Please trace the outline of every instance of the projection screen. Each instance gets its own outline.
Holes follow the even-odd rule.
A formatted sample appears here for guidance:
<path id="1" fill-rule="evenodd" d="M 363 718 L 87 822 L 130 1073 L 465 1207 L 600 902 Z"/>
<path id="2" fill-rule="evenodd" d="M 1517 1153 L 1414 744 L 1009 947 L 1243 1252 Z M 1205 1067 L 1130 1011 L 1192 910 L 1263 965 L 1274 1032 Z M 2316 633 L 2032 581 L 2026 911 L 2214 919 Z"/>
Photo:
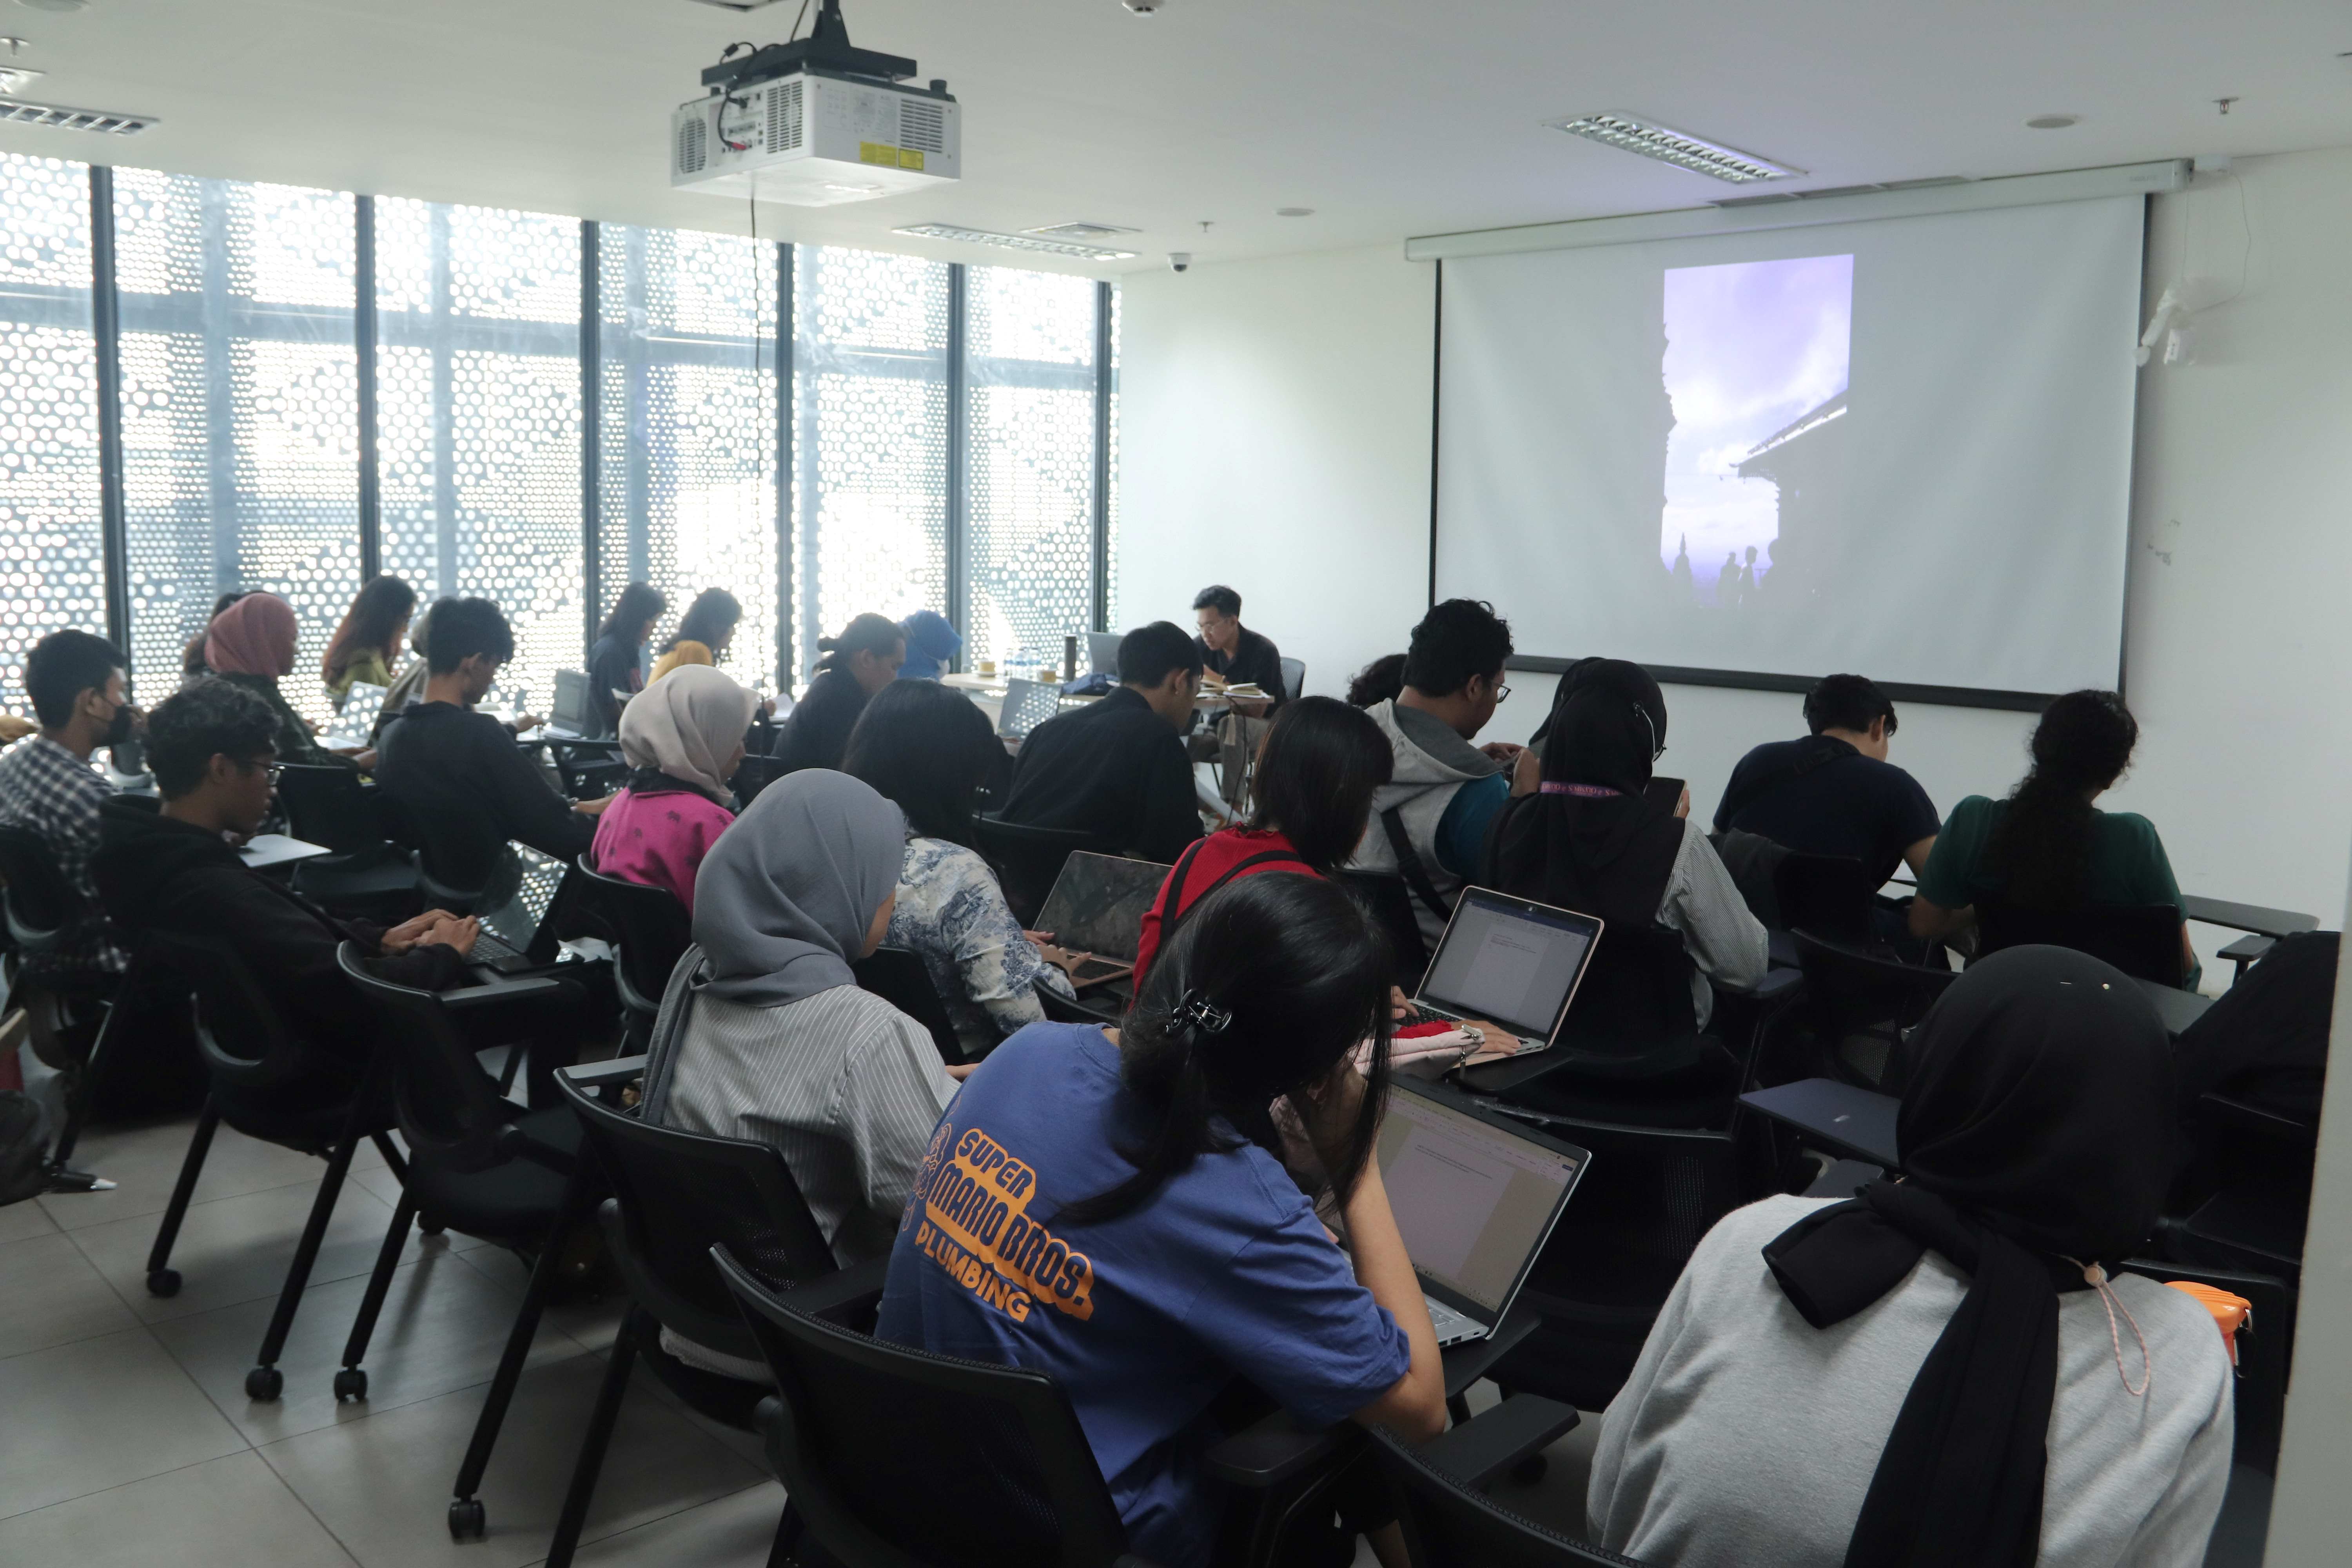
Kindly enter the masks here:
<path id="1" fill-rule="evenodd" d="M 1565 658 L 1601 653 L 1724 683 L 1779 687 L 1841 669 L 1991 703 L 2119 680 L 2145 198 L 2123 197 L 1453 259 L 1443 270 L 1433 576 L 1436 595 L 1487 598 L 1512 622 L 1520 654 Z"/>

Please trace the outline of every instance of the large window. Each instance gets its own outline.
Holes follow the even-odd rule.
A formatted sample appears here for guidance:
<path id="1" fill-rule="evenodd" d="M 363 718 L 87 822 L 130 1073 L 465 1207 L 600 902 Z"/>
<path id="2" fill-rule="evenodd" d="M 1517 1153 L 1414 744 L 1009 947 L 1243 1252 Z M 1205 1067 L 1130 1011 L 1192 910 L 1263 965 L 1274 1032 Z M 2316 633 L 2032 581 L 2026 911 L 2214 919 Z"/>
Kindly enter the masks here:
<path id="1" fill-rule="evenodd" d="M 966 633 L 965 657 L 1018 667 L 1058 660 L 1063 638 L 1102 621 L 1116 500 L 1106 480 L 1113 375 L 1098 360 L 1117 317 L 1108 288 L 1085 279 L 513 212 L 0 155 L 0 707 L 21 707 L 21 659 L 39 635 L 70 624 L 121 638 L 142 700 L 166 696 L 219 595 L 266 588 L 289 599 L 301 628 L 287 699 L 313 718 L 329 711 L 318 668 L 324 646 L 370 569 L 404 576 L 424 599 L 481 595 L 505 608 L 519 645 L 503 695 L 545 711 L 558 669 L 581 668 L 599 615 L 631 579 L 655 583 L 671 600 L 657 642 L 701 589 L 725 588 L 745 612 L 721 665 L 748 685 L 800 687 L 819 658 L 818 641 L 860 614 L 946 613 Z"/>
<path id="2" fill-rule="evenodd" d="M 23 660 L 39 637 L 65 626 L 101 631 L 106 626 L 104 556 L 98 446 L 87 167 L 51 160 L 0 155 L 0 709 L 24 709 Z"/>

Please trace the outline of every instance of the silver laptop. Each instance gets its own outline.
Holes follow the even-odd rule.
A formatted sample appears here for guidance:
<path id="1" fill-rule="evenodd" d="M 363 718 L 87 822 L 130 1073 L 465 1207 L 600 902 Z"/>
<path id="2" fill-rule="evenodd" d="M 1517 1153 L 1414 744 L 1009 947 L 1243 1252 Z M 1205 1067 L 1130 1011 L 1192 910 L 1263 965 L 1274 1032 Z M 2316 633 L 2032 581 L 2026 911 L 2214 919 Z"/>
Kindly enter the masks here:
<path id="1" fill-rule="evenodd" d="M 549 735 L 565 739 L 587 738 L 595 734 L 600 723 L 592 708 L 590 679 L 584 672 L 564 669 L 556 671 L 553 703 L 544 731 Z"/>
<path id="2" fill-rule="evenodd" d="M 1078 960 L 1070 977 L 1075 990 L 1083 992 L 1131 974 L 1139 944 L 1140 922 L 1171 868 L 1167 865 L 1087 852 L 1070 853 L 1040 910 L 1036 930 L 1053 932 L 1055 943 Z"/>
<path id="3" fill-rule="evenodd" d="M 1107 674 L 1116 680 L 1118 677 L 1118 651 L 1124 634 L 1111 632 L 1089 632 L 1087 636 L 1089 672 Z"/>
<path id="4" fill-rule="evenodd" d="M 1376 1153 L 1389 1202 L 1423 1292 L 1440 1347 L 1486 1338 L 1504 1321 L 1590 1161 L 1588 1152 L 1496 1116 L 1444 1085 L 1395 1078 L 1378 1137 Z"/>
<path id="5" fill-rule="evenodd" d="M 1473 886 L 1463 890 L 1412 1004 L 1418 1015 L 1449 1022 L 1483 1018 L 1512 1032 L 1522 1040 L 1521 1053 L 1547 1048 L 1555 1041 L 1605 926 L 1601 919 Z"/>

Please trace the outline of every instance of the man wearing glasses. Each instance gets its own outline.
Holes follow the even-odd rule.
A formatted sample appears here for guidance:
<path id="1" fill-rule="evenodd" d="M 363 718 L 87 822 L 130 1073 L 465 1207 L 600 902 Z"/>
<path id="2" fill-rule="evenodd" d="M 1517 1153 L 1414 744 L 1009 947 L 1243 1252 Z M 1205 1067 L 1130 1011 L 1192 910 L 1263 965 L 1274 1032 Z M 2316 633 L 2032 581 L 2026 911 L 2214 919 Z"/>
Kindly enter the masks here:
<path id="1" fill-rule="evenodd" d="M 1513 646 L 1509 626 L 1483 601 L 1452 599 L 1434 605 L 1411 635 L 1401 695 L 1366 710 L 1390 739 L 1396 758 L 1391 783 L 1374 794 L 1372 820 L 1349 869 L 1404 877 L 1424 936 L 1433 944 L 1442 933 L 1456 892 L 1475 875 L 1488 825 L 1509 794 L 1508 773 L 1522 747 L 1507 742 L 1475 742 L 1510 690 L 1502 679 Z"/>

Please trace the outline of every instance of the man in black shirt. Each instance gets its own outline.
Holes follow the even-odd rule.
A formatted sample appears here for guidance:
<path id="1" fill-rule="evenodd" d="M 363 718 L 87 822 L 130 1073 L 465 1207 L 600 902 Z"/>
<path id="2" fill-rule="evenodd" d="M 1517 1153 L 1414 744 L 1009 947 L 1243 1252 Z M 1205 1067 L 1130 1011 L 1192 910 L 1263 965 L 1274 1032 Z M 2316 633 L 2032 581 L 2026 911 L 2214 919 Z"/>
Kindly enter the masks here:
<path id="1" fill-rule="evenodd" d="M 1132 850 L 1151 860 L 1169 864 L 1202 834 L 1192 770 L 1180 733 L 1190 721 L 1202 662 L 1196 646 L 1172 623 L 1158 622 L 1131 632 L 1121 641 L 1118 660 L 1119 685 L 1101 700 L 1039 724 L 1023 742 L 1013 784 L 1000 816 L 1015 825 L 1089 831 L 1113 850 Z"/>
<path id="2" fill-rule="evenodd" d="M 554 858 L 569 862 L 590 847 L 598 816 L 611 798 L 572 804 L 553 791 L 503 724 L 473 710 L 514 651 L 511 631 L 497 605 L 482 598 L 445 601 L 435 607 L 429 633 L 429 672 L 423 696 L 387 726 L 380 741 L 376 776 L 385 795 L 425 831 L 474 845 L 486 856 L 509 841 L 521 842 Z"/>
<path id="3" fill-rule="evenodd" d="M 1210 684 L 1255 684 L 1269 695 L 1265 702 L 1236 700 L 1232 707 L 1248 718 L 1268 717 L 1286 695 L 1278 650 L 1271 639 L 1243 626 L 1239 618 L 1242 600 L 1235 589 L 1223 585 L 1213 585 L 1201 591 L 1192 603 L 1200 635 L 1194 639 L 1205 670 L 1215 679 Z"/>
<path id="4" fill-rule="evenodd" d="M 1811 734 L 1804 740 L 1764 743 L 1751 750 L 1735 767 L 1714 821 L 1717 832 L 1734 828 L 1759 835 L 1797 851 L 1859 859 L 1875 886 L 1906 863 L 1916 877 L 1927 862 L 1941 821 L 1925 790 L 1907 773 L 1885 761 L 1897 721 L 1891 701 L 1865 677 L 1840 673 L 1819 680 L 1806 696 L 1803 710 Z"/>

